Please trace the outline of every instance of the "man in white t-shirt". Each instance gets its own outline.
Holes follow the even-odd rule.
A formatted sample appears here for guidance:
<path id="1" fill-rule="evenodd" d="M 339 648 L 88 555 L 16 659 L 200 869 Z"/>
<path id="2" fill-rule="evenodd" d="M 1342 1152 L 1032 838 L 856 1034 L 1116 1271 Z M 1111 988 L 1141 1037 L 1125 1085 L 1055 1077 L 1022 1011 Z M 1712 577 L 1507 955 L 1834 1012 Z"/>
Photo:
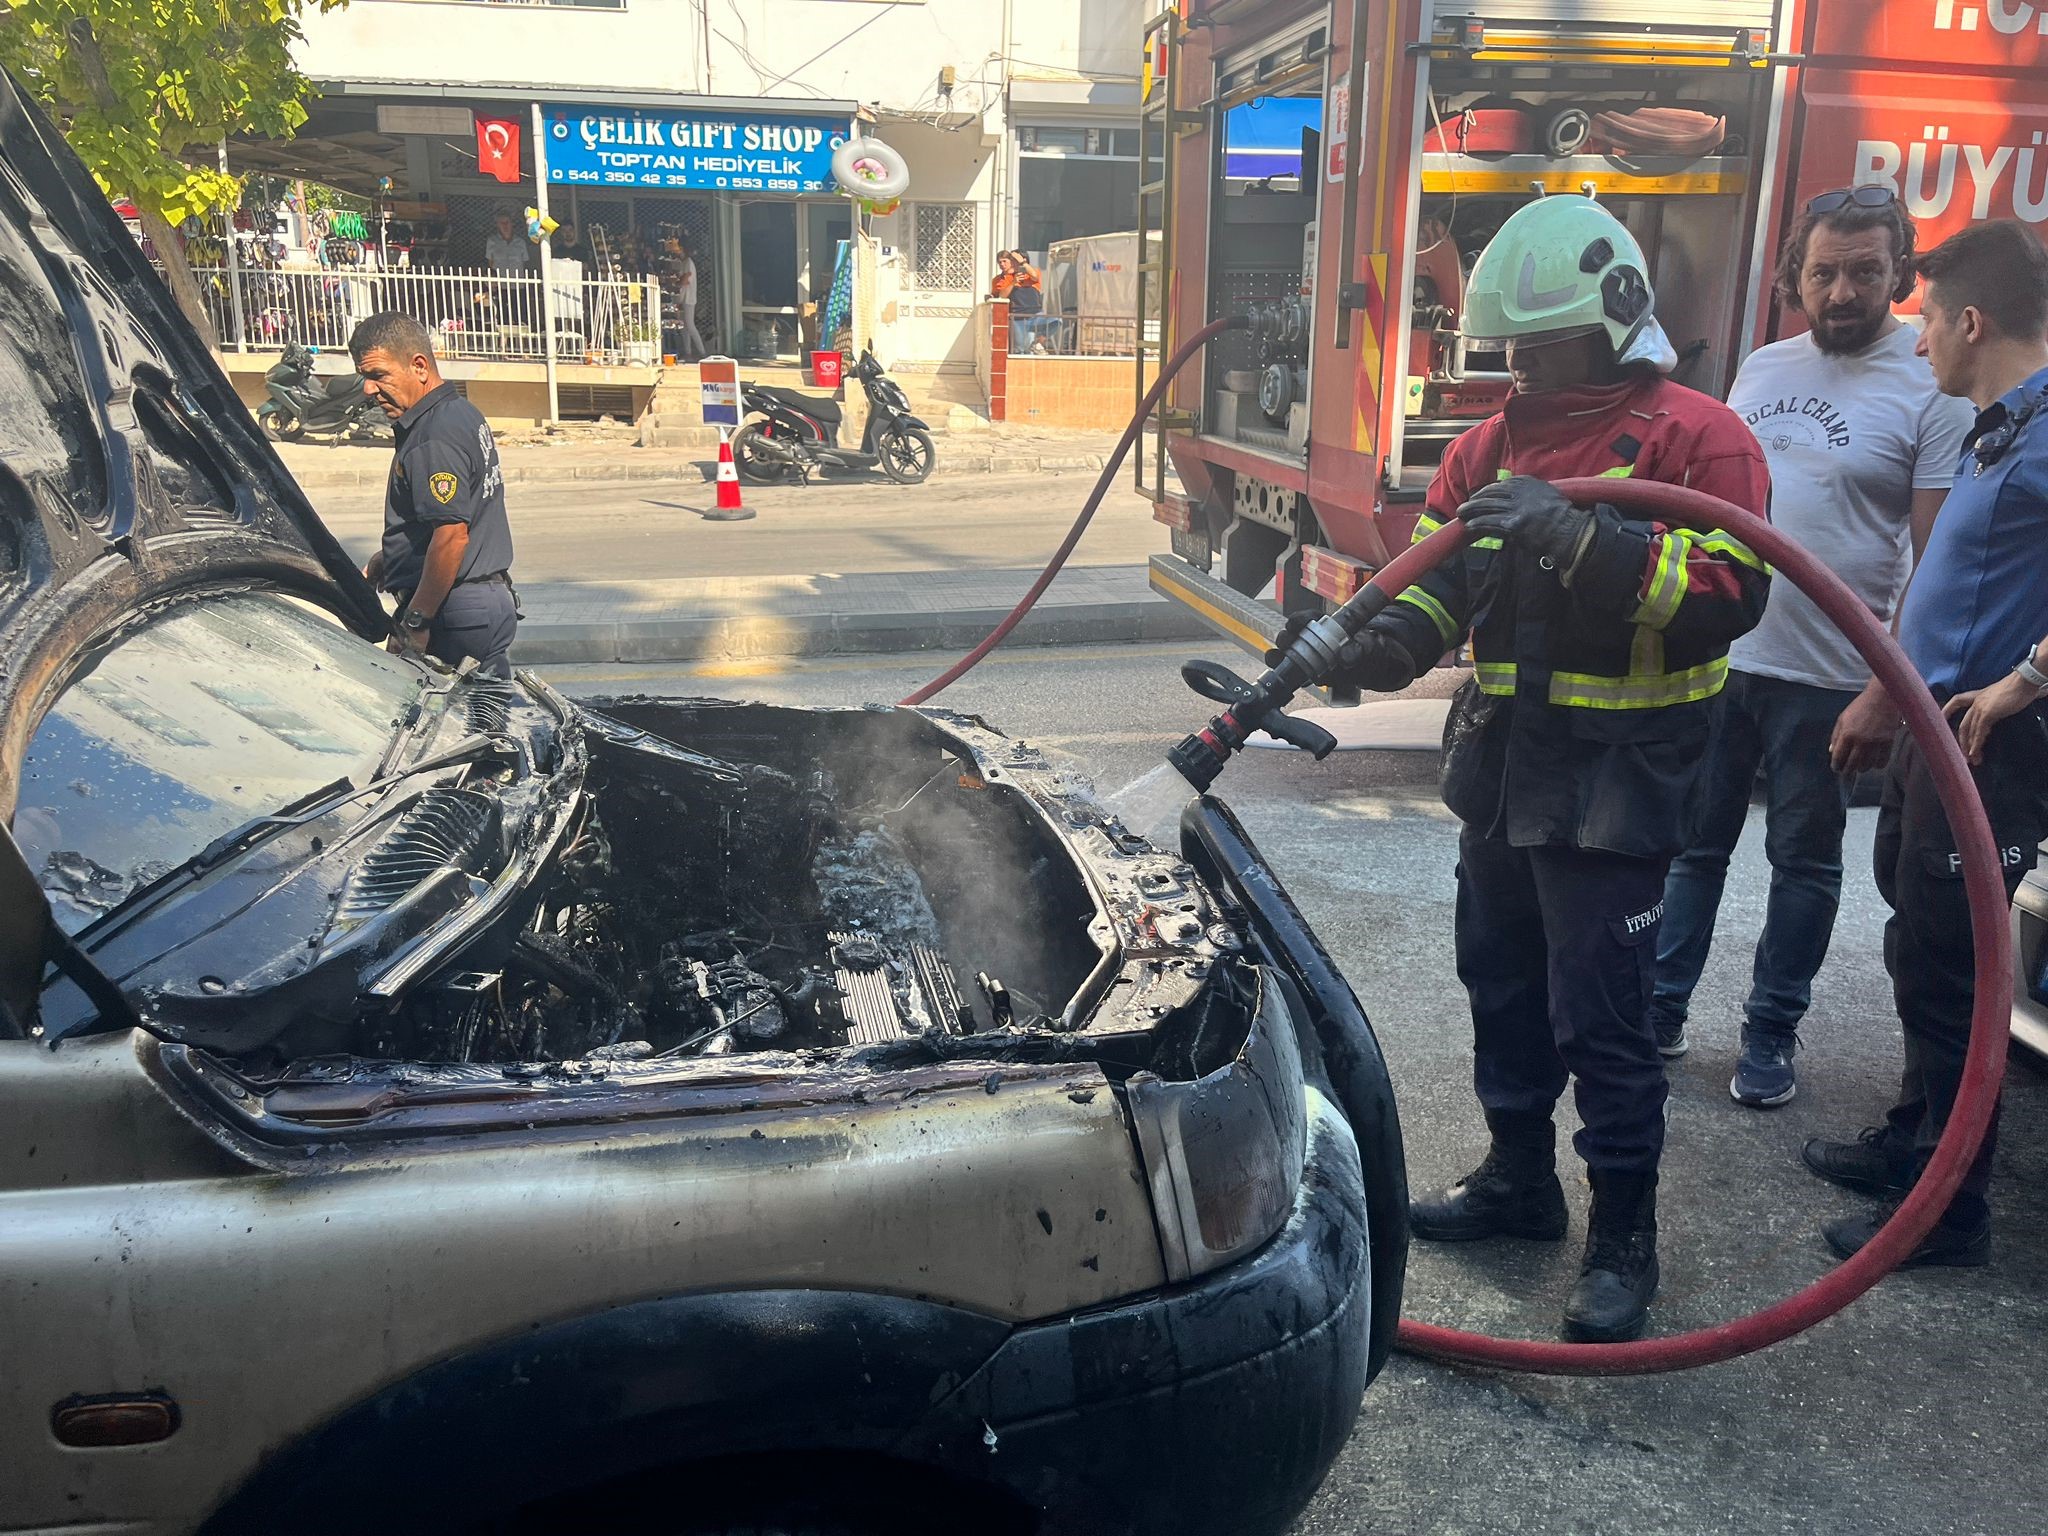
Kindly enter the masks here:
<path id="1" fill-rule="evenodd" d="M 1767 786 L 1766 851 L 1772 870 L 1765 924 L 1756 951 L 1732 1098 L 1753 1108 L 1780 1105 L 1794 1097 L 1796 1032 L 1829 943 L 1839 901 L 1849 776 L 1884 764 L 1901 717 L 1851 644 L 1802 592 L 1777 581 L 1761 624 L 1730 647 L 1731 674 L 1696 794 L 1689 846 L 1668 873 L 1651 1016 L 1665 1057 L 1684 1054 L 1689 1003 L 1707 958 L 1731 852 L 1739 839 L 1759 768 Z M 1789 233 L 1775 278 L 1780 299 L 1804 312 L 1810 332 L 1755 351 L 1743 365 L 1727 402 L 1758 436 L 1772 475 L 1772 522 L 1822 559 L 1885 622 L 1890 622 L 1955 472 L 1972 415 L 1966 403 L 1940 394 L 1928 363 L 1915 356 L 1917 337 L 1890 309 L 1914 290 L 1915 227 L 1888 186 L 1845 189 L 1816 197 Z"/>

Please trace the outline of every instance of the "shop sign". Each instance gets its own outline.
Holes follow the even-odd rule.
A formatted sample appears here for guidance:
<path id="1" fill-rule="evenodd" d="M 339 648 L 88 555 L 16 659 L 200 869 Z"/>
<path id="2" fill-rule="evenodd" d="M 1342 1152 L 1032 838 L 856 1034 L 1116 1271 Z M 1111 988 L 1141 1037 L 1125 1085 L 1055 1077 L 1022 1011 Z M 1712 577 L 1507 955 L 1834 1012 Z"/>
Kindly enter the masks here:
<path id="1" fill-rule="evenodd" d="M 738 427 L 741 419 L 741 396 L 737 364 L 733 359 L 721 357 L 706 357 L 699 364 L 702 418 L 708 426 Z"/>
<path id="2" fill-rule="evenodd" d="M 830 191 L 832 155 L 847 140 L 845 125 L 832 119 L 790 115 L 614 110 L 558 105 L 545 108 L 545 153 L 550 183 L 569 185 L 773 192 L 796 194 Z"/>

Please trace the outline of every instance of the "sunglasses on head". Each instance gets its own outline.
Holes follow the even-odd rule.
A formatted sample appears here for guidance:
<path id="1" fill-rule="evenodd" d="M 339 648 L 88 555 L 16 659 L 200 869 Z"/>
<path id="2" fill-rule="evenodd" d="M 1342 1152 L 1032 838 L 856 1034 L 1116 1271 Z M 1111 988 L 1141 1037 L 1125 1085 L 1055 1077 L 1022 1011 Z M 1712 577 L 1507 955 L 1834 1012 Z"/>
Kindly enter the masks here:
<path id="1" fill-rule="evenodd" d="M 1869 209 L 1883 208 L 1898 201 L 1895 189 L 1887 185 L 1860 185 L 1823 192 L 1811 199 L 1805 207 L 1808 213 L 1825 215 L 1851 205 Z"/>

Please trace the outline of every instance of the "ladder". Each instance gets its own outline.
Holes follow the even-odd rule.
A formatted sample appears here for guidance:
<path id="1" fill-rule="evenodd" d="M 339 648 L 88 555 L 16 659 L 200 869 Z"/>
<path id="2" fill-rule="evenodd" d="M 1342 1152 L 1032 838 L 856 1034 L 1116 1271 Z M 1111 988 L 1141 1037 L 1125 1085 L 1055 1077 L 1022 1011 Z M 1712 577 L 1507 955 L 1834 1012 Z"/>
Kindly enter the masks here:
<path id="1" fill-rule="evenodd" d="M 1139 113 L 1138 258 L 1136 269 L 1135 404 L 1141 406 L 1150 386 L 1148 361 L 1163 368 L 1172 344 L 1175 205 L 1179 141 L 1205 126 L 1201 114 L 1177 111 L 1173 104 L 1179 87 L 1181 44 L 1187 27 L 1176 0 L 1144 27 L 1143 90 Z M 1197 424 L 1196 413 L 1168 408 L 1164 396 L 1143 427 L 1152 439 L 1148 449 L 1142 434 L 1134 465 L 1136 489 L 1156 504 L 1163 502 L 1168 469 L 1167 434 L 1173 430 L 1191 431 Z"/>

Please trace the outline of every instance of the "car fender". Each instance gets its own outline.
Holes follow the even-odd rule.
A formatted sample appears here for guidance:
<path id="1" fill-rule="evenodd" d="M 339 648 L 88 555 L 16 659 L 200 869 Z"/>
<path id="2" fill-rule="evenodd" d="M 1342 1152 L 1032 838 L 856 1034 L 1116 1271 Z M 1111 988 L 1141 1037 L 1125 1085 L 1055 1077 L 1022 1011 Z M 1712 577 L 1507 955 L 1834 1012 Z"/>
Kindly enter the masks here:
<path id="1" fill-rule="evenodd" d="M 661 1297 L 556 1322 L 437 1363 L 390 1385 L 277 1451 L 201 1526 L 203 1536 L 348 1536 L 450 1531 L 541 1500 L 688 1462 L 767 1451 L 885 1452 L 984 1365 L 1010 1335 L 1008 1324 L 960 1308 L 876 1294 L 817 1291 L 762 1291 Z"/>
<path id="2" fill-rule="evenodd" d="M 1226 892 L 1242 905 L 1265 955 L 1300 992 L 1315 1032 L 1314 1051 L 1305 1050 L 1305 1058 L 1317 1061 L 1358 1142 L 1364 1172 L 1372 1264 L 1373 1306 L 1368 1381 L 1377 1374 L 1391 1351 L 1399 1321 L 1408 1239 L 1407 1191 L 1404 1149 L 1388 1067 L 1370 1022 L 1352 990 L 1228 805 L 1206 794 L 1188 804 L 1181 821 L 1182 853 L 1212 887 Z"/>

